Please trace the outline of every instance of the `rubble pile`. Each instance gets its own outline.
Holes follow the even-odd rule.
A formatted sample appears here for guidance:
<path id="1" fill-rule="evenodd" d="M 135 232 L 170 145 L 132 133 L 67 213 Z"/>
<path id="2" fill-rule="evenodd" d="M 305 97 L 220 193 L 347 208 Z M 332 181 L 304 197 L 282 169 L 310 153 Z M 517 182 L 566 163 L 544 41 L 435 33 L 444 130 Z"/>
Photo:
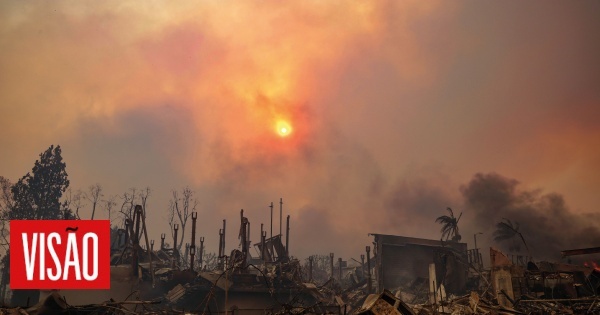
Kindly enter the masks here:
<path id="1" fill-rule="evenodd" d="M 392 235 L 372 234 L 375 238 L 373 252 L 368 245 L 360 260 L 344 261 L 338 257 L 336 262 L 333 254 L 310 256 L 303 265 L 289 253 L 289 215 L 284 246 L 282 234 L 268 237 L 261 224 L 261 240 L 253 245 L 259 254 L 255 258 L 250 253 L 250 223 L 241 211 L 240 247 L 225 255 L 225 220 L 219 234 L 219 252 L 210 263 L 203 261 L 204 238 L 200 238 L 200 249 L 196 258 L 195 235 L 196 216 L 192 214 L 192 241 L 181 256 L 177 248 L 167 248 L 163 233 L 160 247 L 154 250 L 154 242 L 146 241 L 146 246 L 140 246 L 141 232 L 146 230 L 142 208 L 137 206 L 135 219 L 126 220 L 125 229 L 119 230 L 111 247 L 111 289 L 106 298 L 92 294 L 79 294 L 94 298 L 98 303 L 68 303 L 71 299 L 66 292 L 53 291 L 32 307 L 0 308 L 0 315 L 101 314 L 255 314 L 424 315 L 445 314 L 449 315 L 570 314 L 600 314 L 600 269 L 593 267 L 534 261 L 529 258 L 512 258 L 490 247 L 490 267 L 485 269 L 479 248 L 468 250 L 465 243 L 452 243 Z M 564 251 L 569 255 L 600 252 L 600 248 Z M 13 305 L 31 305 L 29 295 Z M 177 229 L 173 229 L 174 244 L 177 244 Z M 31 301 L 40 300 L 39 292 Z"/>

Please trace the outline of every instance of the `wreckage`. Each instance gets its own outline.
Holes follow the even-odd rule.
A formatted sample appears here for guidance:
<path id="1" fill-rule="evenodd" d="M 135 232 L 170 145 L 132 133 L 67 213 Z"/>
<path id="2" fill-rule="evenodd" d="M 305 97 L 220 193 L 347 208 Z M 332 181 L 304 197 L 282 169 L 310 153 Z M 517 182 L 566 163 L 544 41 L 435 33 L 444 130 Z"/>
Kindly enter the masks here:
<path id="1" fill-rule="evenodd" d="M 517 257 L 512 259 L 498 250 L 490 248 L 490 267 L 484 268 L 480 249 L 468 249 L 467 244 L 372 233 L 374 247 L 367 246 L 360 260 L 345 261 L 333 254 L 308 257 L 303 263 L 289 254 L 289 236 L 290 216 L 287 217 L 285 233 L 268 236 L 262 224 L 260 230 L 260 242 L 252 243 L 250 239 L 250 223 L 241 210 L 240 214 L 239 247 L 226 255 L 225 244 L 226 220 L 219 232 L 219 248 L 215 264 L 204 263 L 204 237 L 196 251 L 196 213 L 192 214 L 192 238 L 182 255 L 177 249 L 165 247 L 166 234 L 162 234 L 160 247 L 154 249 L 154 242 L 147 239 L 143 209 L 136 206 L 135 217 L 125 221 L 125 228 L 114 232 L 111 248 L 111 291 L 90 290 L 87 295 L 78 291 L 13 292 L 13 304 L 23 307 L 1 309 L 1 314 L 218 314 L 422 314 L 600 314 L 600 268 L 535 261 L 529 258 Z M 600 249 L 564 251 L 564 256 L 590 253 Z M 178 225 L 173 225 L 173 243 L 177 245 Z M 250 255 L 251 246 L 255 248 L 257 256 Z M 145 246 L 139 245 L 143 238 Z"/>

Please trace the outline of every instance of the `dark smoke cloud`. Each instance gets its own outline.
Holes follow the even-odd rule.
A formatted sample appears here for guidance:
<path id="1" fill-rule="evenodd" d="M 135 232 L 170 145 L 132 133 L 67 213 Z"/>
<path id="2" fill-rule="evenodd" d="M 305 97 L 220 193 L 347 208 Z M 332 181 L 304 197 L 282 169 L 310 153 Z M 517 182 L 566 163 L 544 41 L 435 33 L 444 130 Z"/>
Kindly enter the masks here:
<path id="1" fill-rule="evenodd" d="M 494 173 L 485 174 L 477 173 L 469 183 L 460 188 L 465 200 L 466 210 L 474 213 L 472 225 L 483 231 L 488 231 L 488 238 L 493 233 L 496 224 L 506 218 L 520 225 L 519 230 L 523 235 L 534 259 L 560 259 L 560 250 L 597 246 L 600 239 L 600 215 L 596 213 L 579 214 L 570 211 L 562 195 L 555 193 L 545 193 L 540 190 L 532 190 L 521 187 L 519 181 Z M 507 243 L 495 243 L 505 250 L 509 247 Z M 527 255 L 525 247 L 521 245 L 521 255 Z"/>
<path id="2" fill-rule="evenodd" d="M 62 145 L 73 190 L 98 182 L 104 186 L 106 195 L 121 194 L 130 187 L 152 187 L 150 225 L 154 240 L 168 228 L 165 216 L 171 189 L 194 188 L 200 201 L 200 233 L 214 252 L 222 218 L 228 220 L 228 249 L 238 244 L 239 209 L 244 208 L 253 226 L 252 241 L 257 241 L 259 223 L 269 223 L 267 203 L 284 198 L 285 210 L 292 216 L 292 252 L 299 256 L 316 253 L 356 254 L 369 244 L 368 231 L 439 239 L 440 226 L 433 221 L 449 206 L 464 214 L 459 226 L 464 241 L 472 242 L 472 233 L 483 231 L 482 243 L 503 215 L 520 223 L 533 248 L 534 232 L 517 208 L 530 212 L 527 218 L 570 224 L 569 236 L 562 236 L 555 247 L 582 246 L 577 240 L 597 237 L 596 226 L 578 228 L 579 221 L 593 216 L 571 216 L 562 198 L 522 189 L 508 179 L 506 184 L 515 191 L 490 190 L 488 203 L 464 202 L 457 188 L 479 170 L 494 170 L 504 174 L 517 174 L 525 183 L 565 194 L 572 212 L 591 211 L 600 201 L 600 126 L 595 117 L 600 117 L 600 40 L 600 1 L 537 3 L 386 1 L 343 6 L 333 1 L 313 6 L 300 2 L 241 2 L 225 6 L 204 2 L 180 2 L 141 8 L 135 1 L 107 2 L 0 2 L 0 122 L 2 126 L 0 174 L 15 181 L 28 171 L 38 154 L 54 142 Z M 273 122 L 279 118 L 291 120 L 296 135 L 283 141 L 273 132 Z M 489 214 L 471 208 L 490 210 L 489 204 L 507 204 L 505 208 Z M 544 222 L 544 227 L 563 230 L 564 226 Z M 423 169 L 432 164 L 440 164 L 440 172 Z"/>
<path id="3" fill-rule="evenodd" d="M 386 210 L 385 220 L 379 228 L 390 234 L 398 234 L 408 236 L 436 239 L 440 237 L 440 226 L 435 222 L 435 218 L 444 214 L 447 207 L 454 207 L 461 202 L 454 192 L 456 185 L 437 171 L 425 170 L 419 170 L 420 175 L 409 175 L 397 180 L 395 184 L 388 189 L 384 206 Z"/>

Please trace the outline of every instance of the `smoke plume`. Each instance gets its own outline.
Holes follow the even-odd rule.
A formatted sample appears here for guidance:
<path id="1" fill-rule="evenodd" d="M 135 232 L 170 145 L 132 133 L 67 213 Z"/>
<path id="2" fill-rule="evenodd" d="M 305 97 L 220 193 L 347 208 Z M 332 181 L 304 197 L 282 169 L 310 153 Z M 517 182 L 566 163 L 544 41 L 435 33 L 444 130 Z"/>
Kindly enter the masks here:
<path id="1" fill-rule="evenodd" d="M 497 223 L 505 219 L 519 224 L 519 231 L 523 236 L 534 259 L 559 259 L 561 250 L 598 246 L 600 238 L 600 213 L 574 213 L 570 211 L 562 195 L 555 193 L 545 193 L 538 189 L 530 189 L 522 188 L 519 181 L 494 173 L 483 174 L 478 172 L 470 182 L 460 188 L 465 200 L 465 210 L 473 212 L 474 221 L 472 225 L 483 231 L 494 231 Z M 525 246 L 520 246 L 520 254 L 527 255 Z M 507 249 L 507 242 L 496 243 L 503 248 Z M 507 241 L 521 243 L 520 239 Z"/>

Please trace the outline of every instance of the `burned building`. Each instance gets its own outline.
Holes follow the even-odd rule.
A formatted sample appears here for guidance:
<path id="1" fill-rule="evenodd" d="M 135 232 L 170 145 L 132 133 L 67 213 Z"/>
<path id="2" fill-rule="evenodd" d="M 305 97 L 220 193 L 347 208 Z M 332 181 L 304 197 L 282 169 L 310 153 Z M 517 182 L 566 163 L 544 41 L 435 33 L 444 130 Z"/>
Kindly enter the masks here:
<path id="1" fill-rule="evenodd" d="M 512 308 L 519 299 L 523 303 L 528 300 L 545 299 L 560 299 L 564 300 L 575 299 L 580 299 L 597 295 L 600 290 L 600 270 L 591 267 L 544 261 L 528 261 L 523 264 L 520 260 L 513 261 L 505 254 L 494 248 L 490 248 L 490 259 L 491 263 L 490 278 L 494 293 L 500 305 Z"/>
<path id="2" fill-rule="evenodd" d="M 428 289 L 432 285 L 436 288 L 434 292 L 440 290 L 442 285 L 447 293 L 462 294 L 466 291 L 468 269 L 467 258 L 467 243 L 443 242 L 439 240 L 434 240 L 370 233 L 374 237 L 375 253 L 375 279 L 377 291 L 382 293 L 384 289 L 392 289 L 411 286 L 416 290 L 415 286 L 421 286 Z M 434 277 L 429 276 L 434 273 Z"/>

